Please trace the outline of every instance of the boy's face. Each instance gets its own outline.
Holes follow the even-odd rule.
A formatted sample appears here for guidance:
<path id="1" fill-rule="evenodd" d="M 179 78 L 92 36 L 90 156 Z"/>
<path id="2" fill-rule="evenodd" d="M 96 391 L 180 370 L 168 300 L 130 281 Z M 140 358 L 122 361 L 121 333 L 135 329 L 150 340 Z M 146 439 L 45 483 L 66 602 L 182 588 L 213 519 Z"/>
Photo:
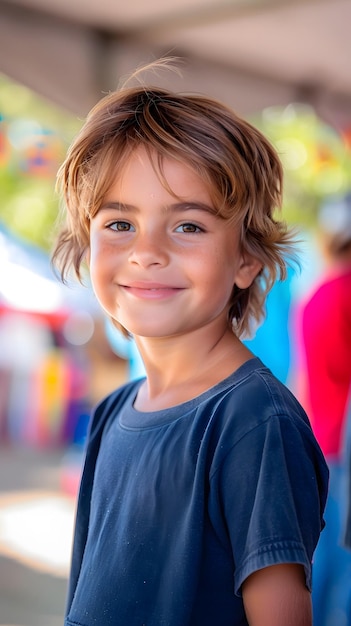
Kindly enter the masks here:
<path id="1" fill-rule="evenodd" d="M 249 286 L 260 268 L 247 263 L 240 251 L 238 230 L 215 214 L 208 187 L 190 167 L 172 159 L 164 159 L 164 175 L 174 195 L 164 188 L 145 150 L 141 146 L 132 155 L 123 172 L 112 185 L 99 211 L 91 221 L 89 260 L 91 279 L 98 300 L 107 313 L 134 335 L 149 337 L 162 337 L 186 334 L 210 324 L 217 324 L 224 329 L 227 325 L 228 304 L 235 284 L 244 289 Z"/>

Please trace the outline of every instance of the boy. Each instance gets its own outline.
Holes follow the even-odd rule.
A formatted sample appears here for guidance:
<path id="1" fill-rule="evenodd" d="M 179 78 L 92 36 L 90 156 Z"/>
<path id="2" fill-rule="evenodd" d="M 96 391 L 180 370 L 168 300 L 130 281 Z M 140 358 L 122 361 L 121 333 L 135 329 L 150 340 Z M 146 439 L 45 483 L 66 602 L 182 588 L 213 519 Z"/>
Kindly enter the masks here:
<path id="1" fill-rule="evenodd" d="M 282 167 L 274 150 L 261 133 L 218 102 L 201 96 L 176 94 L 157 88 L 125 87 L 98 102 L 69 151 L 58 178 L 67 208 L 67 222 L 60 234 L 53 255 L 64 281 L 72 267 L 80 278 L 82 261 L 88 264 L 93 289 L 103 309 L 123 332 L 133 335 L 145 363 L 146 378 L 126 384 L 101 402 L 92 416 L 78 506 L 65 626 L 104 626 L 310 626 L 312 622 L 310 597 L 312 556 L 322 527 L 328 471 L 306 416 L 294 397 L 240 341 L 253 319 L 260 319 L 266 294 L 278 276 L 286 277 L 285 255 L 292 253 L 292 234 L 272 214 L 281 201 Z"/>

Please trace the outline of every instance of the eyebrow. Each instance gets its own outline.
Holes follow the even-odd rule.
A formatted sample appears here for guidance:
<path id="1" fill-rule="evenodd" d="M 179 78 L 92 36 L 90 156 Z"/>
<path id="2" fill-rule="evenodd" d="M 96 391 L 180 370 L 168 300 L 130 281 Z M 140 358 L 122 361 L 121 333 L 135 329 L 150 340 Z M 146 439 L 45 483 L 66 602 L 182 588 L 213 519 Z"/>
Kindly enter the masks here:
<path id="1" fill-rule="evenodd" d="M 200 202 L 186 201 L 182 201 L 171 204 L 164 207 L 165 212 L 169 210 L 173 212 L 180 212 L 194 210 L 200 210 L 215 216 L 218 216 L 218 211 L 213 207 L 204 203 Z M 136 212 L 139 210 L 136 206 L 114 201 L 110 202 L 109 201 L 102 204 L 99 211 L 108 210 L 115 210 L 121 212 L 121 213 Z"/>

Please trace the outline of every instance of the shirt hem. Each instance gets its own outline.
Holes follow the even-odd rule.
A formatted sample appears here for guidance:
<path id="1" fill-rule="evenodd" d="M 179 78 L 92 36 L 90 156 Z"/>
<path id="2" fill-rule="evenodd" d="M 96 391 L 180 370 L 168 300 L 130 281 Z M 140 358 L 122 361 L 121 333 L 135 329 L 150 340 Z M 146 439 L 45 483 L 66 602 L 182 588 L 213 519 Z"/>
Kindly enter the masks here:
<path id="1" fill-rule="evenodd" d="M 300 543 L 289 541 L 282 541 L 280 542 L 274 542 L 258 549 L 249 556 L 235 574 L 234 581 L 234 591 L 237 596 L 241 596 L 241 587 L 244 581 L 254 572 L 267 567 L 280 564 L 302 564 L 305 570 L 306 586 L 310 592 L 312 587 L 311 564 L 307 558 L 304 547 Z"/>

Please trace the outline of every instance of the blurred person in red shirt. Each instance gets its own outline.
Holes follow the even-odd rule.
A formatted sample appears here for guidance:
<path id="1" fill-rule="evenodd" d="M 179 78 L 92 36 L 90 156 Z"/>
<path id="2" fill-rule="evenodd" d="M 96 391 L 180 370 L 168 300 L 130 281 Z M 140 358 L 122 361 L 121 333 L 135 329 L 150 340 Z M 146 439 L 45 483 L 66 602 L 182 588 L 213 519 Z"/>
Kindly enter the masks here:
<path id="1" fill-rule="evenodd" d="M 304 361 L 304 389 L 299 391 L 300 399 L 309 413 L 314 432 L 328 463 L 330 471 L 329 493 L 326 512 L 326 526 L 315 554 L 313 594 L 314 626 L 351 626 L 351 552 L 342 546 L 342 531 L 345 518 L 346 468 L 343 459 L 344 437 L 348 398 L 351 386 L 351 193 L 343 197 L 330 200 L 321 207 L 318 219 L 321 251 L 326 264 L 320 279 L 303 304 L 301 312 L 302 350 Z"/>

